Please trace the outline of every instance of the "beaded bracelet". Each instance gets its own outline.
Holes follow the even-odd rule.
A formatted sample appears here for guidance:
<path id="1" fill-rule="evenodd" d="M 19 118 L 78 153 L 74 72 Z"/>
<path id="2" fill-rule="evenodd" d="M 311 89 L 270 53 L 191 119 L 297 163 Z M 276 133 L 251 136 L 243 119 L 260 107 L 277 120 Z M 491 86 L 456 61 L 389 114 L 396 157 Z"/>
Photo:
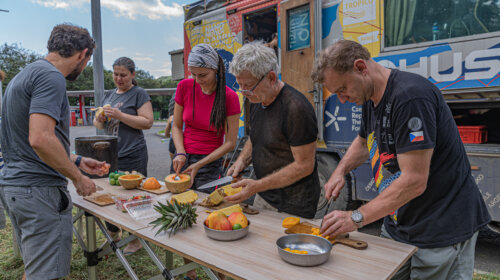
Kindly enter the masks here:
<path id="1" fill-rule="evenodd" d="M 178 156 L 179 155 L 185 156 L 187 159 L 187 154 L 185 153 L 176 153 L 174 157 L 174 158 Z"/>

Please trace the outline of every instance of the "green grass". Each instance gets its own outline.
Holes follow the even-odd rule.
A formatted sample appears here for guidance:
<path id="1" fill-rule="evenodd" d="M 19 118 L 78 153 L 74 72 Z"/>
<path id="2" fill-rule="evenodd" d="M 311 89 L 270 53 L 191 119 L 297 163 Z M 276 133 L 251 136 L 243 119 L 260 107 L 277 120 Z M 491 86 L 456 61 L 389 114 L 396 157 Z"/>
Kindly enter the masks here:
<path id="1" fill-rule="evenodd" d="M 12 226 L 8 217 L 6 228 L 0 230 L 0 279 L 21 279 L 23 272 L 23 263 L 21 257 L 14 257 L 12 242 Z M 156 275 L 160 274 L 160 271 L 143 248 L 132 255 L 126 257 L 132 268 L 140 279 L 148 279 Z M 128 274 L 119 261 L 115 254 L 110 254 L 107 259 L 103 259 L 97 266 L 98 279 L 103 279 L 118 280 L 129 279 Z M 71 268 L 71 272 L 67 279 L 88 279 L 87 272 L 86 259 L 81 248 L 78 244 L 75 238 L 73 238 Z M 160 247 L 150 244 L 150 246 L 163 263 L 165 263 L 165 251 Z M 174 267 L 178 267 L 183 265 L 183 258 L 174 254 Z M 97 229 L 98 246 L 104 242 L 104 235 Z M 198 279 L 209 279 L 201 269 L 197 269 Z M 184 279 L 181 275 L 175 279 Z M 85 228 L 85 221 L 82 226 Z"/>
<path id="2" fill-rule="evenodd" d="M 8 217 L 6 228 L 0 231 L 0 279 L 21 279 L 23 272 L 23 263 L 21 257 L 14 257 L 12 245 L 12 226 Z M 159 269 L 155 266 L 144 249 L 130 256 L 126 256 L 128 261 L 140 279 L 148 279 L 160 273 Z M 98 279 L 120 280 L 129 279 L 128 274 L 119 261 L 115 254 L 111 254 L 108 258 L 103 260 L 97 265 Z M 79 246 L 75 238 L 73 238 L 71 269 L 68 279 L 87 279 L 87 273 L 86 260 L 83 255 L 83 251 Z M 473 280 L 500 280 L 500 275 L 489 273 L 487 274 L 474 274 Z M 160 259 L 165 263 L 165 251 L 160 247 L 150 244 L 151 248 Z M 174 254 L 174 267 L 178 267 L 183 265 L 183 258 Z M 104 242 L 105 238 L 101 232 L 97 229 L 98 246 Z M 201 269 L 197 269 L 198 279 L 209 279 Z M 177 276 L 176 279 L 183 279 L 183 276 Z M 85 222 L 82 227 L 85 228 Z"/>
<path id="3" fill-rule="evenodd" d="M 476 280 L 500 280 L 500 275 L 491 273 L 485 274 L 480 274 L 474 273 L 473 279 Z"/>

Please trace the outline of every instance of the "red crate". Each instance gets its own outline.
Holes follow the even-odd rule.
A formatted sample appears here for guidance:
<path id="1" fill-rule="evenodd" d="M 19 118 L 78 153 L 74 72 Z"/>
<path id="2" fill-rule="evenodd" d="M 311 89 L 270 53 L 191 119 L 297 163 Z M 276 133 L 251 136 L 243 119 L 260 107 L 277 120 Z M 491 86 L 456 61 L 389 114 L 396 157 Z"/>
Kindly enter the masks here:
<path id="1" fill-rule="evenodd" d="M 458 127 L 459 133 L 463 143 L 468 144 L 475 144 L 486 143 L 487 141 L 487 128 L 484 124 L 479 126 L 456 126 Z"/>

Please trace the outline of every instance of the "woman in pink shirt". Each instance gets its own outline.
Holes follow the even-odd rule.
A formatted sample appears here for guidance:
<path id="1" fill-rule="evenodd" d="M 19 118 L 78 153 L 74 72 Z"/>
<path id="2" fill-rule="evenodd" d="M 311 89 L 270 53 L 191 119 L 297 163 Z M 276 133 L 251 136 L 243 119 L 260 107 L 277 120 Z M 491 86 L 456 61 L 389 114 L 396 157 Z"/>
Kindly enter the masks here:
<path id="1" fill-rule="evenodd" d="M 185 79 L 178 84 L 175 97 L 174 118 L 172 134 L 176 150 L 172 165 L 172 171 L 178 173 L 191 173 L 191 188 L 195 189 L 205 183 L 218 179 L 222 174 L 222 157 L 228 152 L 233 150 L 237 139 L 240 110 L 239 100 L 237 94 L 225 85 L 225 69 L 223 60 L 212 47 L 206 44 L 200 44 L 193 47 L 188 59 L 188 69 L 192 75 L 193 79 Z M 210 192 L 214 189 L 207 189 L 203 192 Z"/>

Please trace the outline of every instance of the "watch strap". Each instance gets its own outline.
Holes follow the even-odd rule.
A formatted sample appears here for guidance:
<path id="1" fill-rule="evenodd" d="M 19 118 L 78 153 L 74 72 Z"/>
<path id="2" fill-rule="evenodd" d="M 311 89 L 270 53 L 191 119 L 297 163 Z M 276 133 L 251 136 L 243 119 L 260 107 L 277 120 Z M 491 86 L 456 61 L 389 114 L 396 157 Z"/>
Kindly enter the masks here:
<path id="1" fill-rule="evenodd" d="M 82 157 L 83 156 L 78 155 L 74 163 L 77 167 L 79 167 L 81 163 Z"/>

